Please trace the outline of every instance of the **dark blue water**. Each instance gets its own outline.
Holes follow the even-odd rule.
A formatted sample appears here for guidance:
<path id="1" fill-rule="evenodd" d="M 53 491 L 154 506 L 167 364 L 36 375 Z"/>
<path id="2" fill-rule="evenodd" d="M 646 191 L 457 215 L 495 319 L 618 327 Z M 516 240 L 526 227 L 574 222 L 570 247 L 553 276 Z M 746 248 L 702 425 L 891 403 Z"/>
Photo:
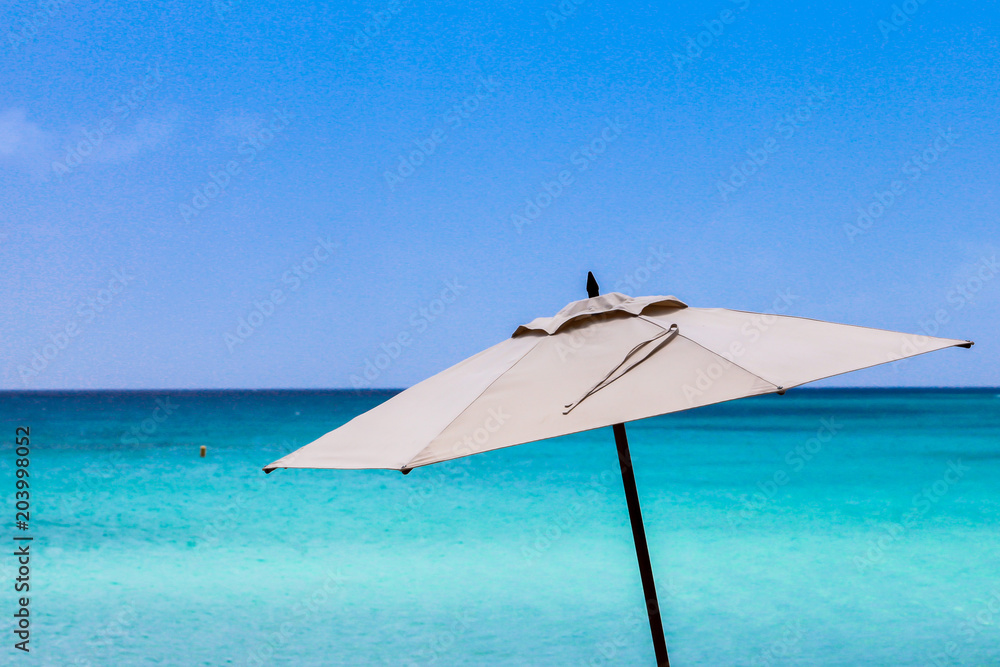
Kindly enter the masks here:
<path id="1" fill-rule="evenodd" d="M 8 540 L 14 535 L 14 430 L 19 424 L 31 427 L 32 651 L 22 662 L 43 665 L 645 665 L 653 660 L 611 429 L 506 449 L 416 470 L 407 476 L 385 471 L 278 471 L 266 477 L 259 468 L 388 398 L 389 393 L 259 391 L 0 394 L 0 476 Z M 755 398 L 629 424 L 629 435 L 673 665 L 1000 665 L 1000 390 L 797 390 L 786 395 Z M 4 636 L 12 644 L 14 558 L 2 561 Z"/>

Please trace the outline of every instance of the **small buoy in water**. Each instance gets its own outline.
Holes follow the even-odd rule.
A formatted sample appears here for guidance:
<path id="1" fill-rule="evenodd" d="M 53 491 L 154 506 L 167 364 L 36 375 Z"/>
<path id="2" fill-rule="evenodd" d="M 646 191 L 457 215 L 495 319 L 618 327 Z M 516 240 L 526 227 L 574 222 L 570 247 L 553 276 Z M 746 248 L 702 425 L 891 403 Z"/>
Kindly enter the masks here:
<path id="1" fill-rule="evenodd" d="M 206 455 L 207 451 L 207 447 L 203 444 L 200 448 L 200 457 L 204 458 Z"/>

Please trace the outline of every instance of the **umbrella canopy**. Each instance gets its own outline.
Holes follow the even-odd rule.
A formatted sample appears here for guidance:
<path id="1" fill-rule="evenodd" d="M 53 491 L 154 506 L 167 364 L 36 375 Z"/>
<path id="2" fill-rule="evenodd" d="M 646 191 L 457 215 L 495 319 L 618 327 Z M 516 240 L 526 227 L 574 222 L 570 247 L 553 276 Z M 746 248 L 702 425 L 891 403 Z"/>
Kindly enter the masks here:
<path id="1" fill-rule="evenodd" d="M 406 472 L 413 468 L 491 450 L 754 395 L 780 393 L 804 383 L 948 347 L 971 347 L 970 341 L 930 337 L 787 316 L 722 309 L 689 307 L 673 296 L 632 297 L 611 293 L 570 303 L 554 316 L 539 318 L 521 326 L 509 338 L 409 388 L 317 440 L 264 467 L 266 473 L 278 468 L 396 469 Z"/>
<path id="2" fill-rule="evenodd" d="M 601 296 L 592 274 L 588 275 L 588 298 L 568 304 L 553 317 L 539 318 L 517 328 L 508 339 L 416 385 L 313 442 L 264 468 L 267 473 L 277 468 L 388 468 L 408 472 L 413 468 L 503 447 L 613 425 L 657 665 L 670 667 L 624 422 L 753 395 L 780 393 L 807 382 L 951 346 L 971 347 L 971 341 L 927 337 L 792 317 L 719 309 L 690 308 L 673 296 L 629 297 L 618 292 Z"/>

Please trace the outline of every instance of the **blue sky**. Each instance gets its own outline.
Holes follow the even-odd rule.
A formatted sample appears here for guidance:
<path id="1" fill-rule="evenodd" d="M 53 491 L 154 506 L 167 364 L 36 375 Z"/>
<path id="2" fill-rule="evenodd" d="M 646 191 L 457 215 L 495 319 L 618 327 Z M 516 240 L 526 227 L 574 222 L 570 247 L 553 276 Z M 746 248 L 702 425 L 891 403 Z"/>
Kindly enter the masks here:
<path id="1" fill-rule="evenodd" d="M 170 4 L 9 1 L 3 10 L 0 86 L 0 389 L 406 386 L 506 337 L 519 325 L 584 296 L 586 271 L 593 269 L 605 291 L 675 295 L 691 305 L 769 311 L 977 341 L 972 351 L 950 350 L 828 381 L 840 385 L 998 385 L 1000 282 L 997 271 L 1000 146 L 998 11 L 986 2 L 799 3 L 753 0 L 661 4 L 416 2 L 254 3 L 244 0 Z M 365 368 L 403 337 L 397 355 L 364 378 Z"/>

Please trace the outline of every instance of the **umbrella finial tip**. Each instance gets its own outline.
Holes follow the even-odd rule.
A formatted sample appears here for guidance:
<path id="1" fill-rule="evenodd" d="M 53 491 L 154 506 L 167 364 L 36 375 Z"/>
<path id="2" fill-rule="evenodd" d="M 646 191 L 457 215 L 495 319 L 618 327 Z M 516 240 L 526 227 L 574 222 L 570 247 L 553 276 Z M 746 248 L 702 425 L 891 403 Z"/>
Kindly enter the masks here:
<path id="1" fill-rule="evenodd" d="M 597 282 L 592 272 L 588 271 L 587 286 L 588 298 L 599 296 L 599 287 Z"/>

